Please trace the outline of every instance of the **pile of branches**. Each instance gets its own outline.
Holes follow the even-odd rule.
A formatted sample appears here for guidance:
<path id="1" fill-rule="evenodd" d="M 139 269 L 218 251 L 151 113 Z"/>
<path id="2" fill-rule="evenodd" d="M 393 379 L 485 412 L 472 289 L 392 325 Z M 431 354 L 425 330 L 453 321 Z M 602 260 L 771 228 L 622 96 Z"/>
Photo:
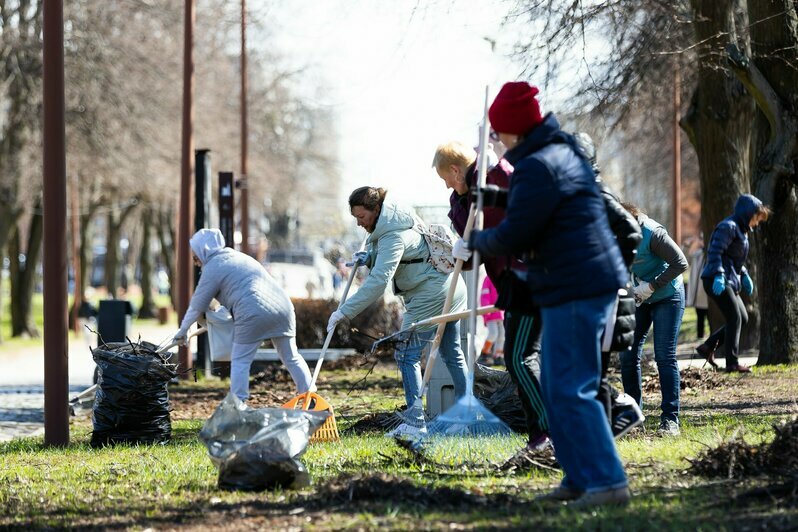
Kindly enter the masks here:
<path id="1" fill-rule="evenodd" d="M 748 443 L 741 437 L 736 436 L 715 448 L 707 449 L 694 459 L 687 459 L 691 464 L 689 471 L 693 474 L 709 478 L 734 478 L 739 479 L 767 475 L 787 476 L 798 477 L 798 417 L 788 422 L 772 426 L 776 434 L 772 442 L 753 445 Z"/>

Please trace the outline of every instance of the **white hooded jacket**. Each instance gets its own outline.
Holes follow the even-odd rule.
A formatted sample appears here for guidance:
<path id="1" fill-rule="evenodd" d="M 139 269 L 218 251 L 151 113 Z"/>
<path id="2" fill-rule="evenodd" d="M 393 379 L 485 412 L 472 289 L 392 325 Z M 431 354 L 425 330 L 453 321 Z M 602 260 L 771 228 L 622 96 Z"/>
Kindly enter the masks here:
<path id="1" fill-rule="evenodd" d="M 181 325 L 179 335 L 184 335 L 188 329 L 207 309 L 213 297 L 230 310 L 234 321 L 234 342 L 241 344 L 253 343 L 274 337 L 294 337 L 296 329 L 294 307 L 286 293 L 254 258 L 225 246 L 224 238 L 218 229 L 201 229 L 190 239 L 190 246 L 202 264 L 201 276 Z"/>

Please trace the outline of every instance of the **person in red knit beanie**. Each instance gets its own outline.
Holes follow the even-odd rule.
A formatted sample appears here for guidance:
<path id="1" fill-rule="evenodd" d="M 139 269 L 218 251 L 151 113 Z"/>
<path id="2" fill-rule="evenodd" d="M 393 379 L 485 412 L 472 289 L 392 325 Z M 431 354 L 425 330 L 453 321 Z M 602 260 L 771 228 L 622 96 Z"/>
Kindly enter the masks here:
<path id="1" fill-rule="evenodd" d="M 539 89 L 524 82 L 508 82 L 502 88 L 496 97 L 489 110 L 489 117 L 491 125 L 494 131 L 501 133 L 523 136 L 543 122 L 539 104 L 536 97 L 539 93 Z"/>
<path id="2" fill-rule="evenodd" d="M 453 256 L 467 258 L 472 250 L 478 250 L 483 257 L 525 254 L 526 274 L 512 294 L 540 308 L 540 323 L 542 327 L 541 376 L 542 395 L 556 456 L 565 474 L 558 488 L 537 499 L 567 503 L 576 508 L 627 504 L 631 498 L 627 480 L 604 409 L 596 399 L 601 371 L 600 339 L 617 297 L 618 290 L 626 285 L 629 275 L 609 224 L 606 209 L 590 163 L 573 136 L 563 131 L 554 114 L 541 115 L 537 88 L 525 82 L 509 82 L 502 87 L 489 109 L 490 126 L 507 149 L 504 158 L 514 167 L 504 218 L 498 226 L 471 232 L 469 241 L 459 240 L 453 246 Z"/>

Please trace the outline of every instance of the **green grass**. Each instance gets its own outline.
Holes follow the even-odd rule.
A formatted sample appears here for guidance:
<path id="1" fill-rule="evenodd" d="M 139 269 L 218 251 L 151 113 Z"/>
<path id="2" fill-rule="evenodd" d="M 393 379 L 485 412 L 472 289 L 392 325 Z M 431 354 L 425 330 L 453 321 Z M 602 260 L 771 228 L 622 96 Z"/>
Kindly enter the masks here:
<path id="1" fill-rule="evenodd" d="M 728 387 L 686 396 L 681 437 L 656 438 L 657 412 L 647 411 L 647 432 L 617 442 L 635 496 L 629 508 L 578 512 L 556 505 L 535 503 L 534 497 L 559 483 L 560 473 L 541 469 L 513 474 L 500 473 L 489 468 L 441 467 L 413 460 L 409 454 L 379 434 L 344 435 L 339 443 L 312 444 L 302 459 L 312 477 L 313 486 L 297 491 L 285 490 L 257 493 L 228 492 L 217 489 L 217 473 L 197 435 L 204 418 L 173 422 L 173 440 L 163 445 L 89 448 L 90 427 L 86 419 L 73 422 L 71 445 L 64 449 L 43 448 L 40 437 L 0 444 L 0 527 L 30 528 L 95 527 L 170 528 L 181 524 L 204 528 L 301 528 L 312 524 L 321 529 L 339 528 L 444 529 L 461 526 L 472 528 L 535 528 L 559 530 L 732 530 L 746 528 L 786 529 L 797 516 L 795 505 L 784 507 L 768 501 L 731 510 L 733 494 L 769 482 L 761 478 L 731 481 L 709 480 L 686 473 L 690 459 L 740 433 L 752 444 L 773 438 L 772 424 L 789 416 L 792 410 L 772 410 L 765 414 L 731 413 L 715 408 L 725 396 L 731 404 L 741 384 L 728 377 Z M 327 371 L 320 393 L 339 406 L 341 431 L 369 411 L 394 408 L 399 399 L 395 367 L 379 365 L 364 388 L 347 395 L 348 389 L 364 375 L 365 369 Z M 777 402 L 770 389 L 790 397 L 798 372 L 797 368 L 758 369 L 747 381 L 761 397 L 761 403 Z M 187 395 L 226 390 L 227 382 L 210 379 L 173 388 Z M 364 495 L 355 490 L 363 476 L 377 492 Z M 264 385 L 267 390 L 286 388 L 286 384 Z"/>

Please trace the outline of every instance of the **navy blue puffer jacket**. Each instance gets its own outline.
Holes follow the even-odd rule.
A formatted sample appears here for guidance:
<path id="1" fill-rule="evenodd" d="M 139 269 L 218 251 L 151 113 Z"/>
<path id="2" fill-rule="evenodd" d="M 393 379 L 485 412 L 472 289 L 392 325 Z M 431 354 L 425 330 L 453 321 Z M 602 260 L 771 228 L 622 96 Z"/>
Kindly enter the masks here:
<path id="1" fill-rule="evenodd" d="M 735 205 L 734 214 L 721 221 L 713 231 L 707 253 L 707 261 L 700 278 L 713 278 L 719 273 L 724 274 L 727 283 L 737 294 L 741 288 L 741 275 L 748 273 L 744 265 L 747 258 L 749 250 L 748 232 L 750 231 L 749 224 L 753 216 L 761 206 L 762 202 L 754 196 L 749 194 L 743 194 L 738 199 Z"/>
<path id="2" fill-rule="evenodd" d="M 555 306 L 574 300 L 590 298 L 617 292 L 628 281 L 628 273 L 608 222 L 606 209 L 593 171 L 576 146 L 574 138 L 561 130 L 558 121 L 549 113 L 541 124 L 535 127 L 521 143 L 505 154 L 505 158 L 514 166 L 505 218 L 497 227 L 472 234 L 471 247 L 488 256 L 529 253 L 527 281 L 534 303 L 540 306 Z"/>

